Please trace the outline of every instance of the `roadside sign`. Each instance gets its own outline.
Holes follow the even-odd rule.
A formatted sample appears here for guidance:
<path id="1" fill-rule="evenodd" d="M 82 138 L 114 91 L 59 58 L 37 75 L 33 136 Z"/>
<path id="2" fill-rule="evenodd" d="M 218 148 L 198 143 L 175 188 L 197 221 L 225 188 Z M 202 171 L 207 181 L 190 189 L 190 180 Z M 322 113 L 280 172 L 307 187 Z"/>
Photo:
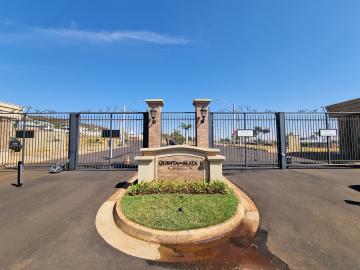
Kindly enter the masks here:
<path id="1" fill-rule="evenodd" d="M 17 130 L 15 134 L 16 138 L 34 138 L 34 130 Z"/>
<path id="2" fill-rule="evenodd" d="M 121 133 L 120 130 L 102 130 L 102 138 L 111 138 L 109 137 L 115 138 L 119 138 L 121 137 Z"/>
<path id="3" fill-rule="evenodd" d="M 253 137 L 254 135 L 254 131 L 251 129 L 238 129 L 237 131 L 237 135 L 240 137 Z"/>
<path id="4" fill-rule="evenodd" d="M 333 137 L 337 136 L 337 130 L 335 129 L 320 129 L 319 132 L 320 136 L 323 137 Z"/>

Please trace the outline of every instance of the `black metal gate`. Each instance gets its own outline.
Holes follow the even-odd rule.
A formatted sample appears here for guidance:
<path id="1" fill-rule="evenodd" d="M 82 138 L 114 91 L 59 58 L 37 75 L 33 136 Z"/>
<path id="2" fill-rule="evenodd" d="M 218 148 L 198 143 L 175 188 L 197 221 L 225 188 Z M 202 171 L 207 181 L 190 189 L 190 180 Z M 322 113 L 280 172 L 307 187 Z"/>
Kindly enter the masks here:
<path id="1" fill-rule="evenodd" d="M 0 116 L 0 168 L 16 168 L 18 161 L 22 161 L 26 168 L 46 168 L 55 163 L 66 163 L 68 157 L 69 127 L 69 114 L 61 113 L 2 113 Z"/>
<path id="2" fill-rule="evenodd" d="M 136 164 L 134 160 L 135 156 L 139 155 L 140 148 L 144 146 L 143 132 L 144 128 L 144 113 L 82 113 L 79 115 L 78 128 L 78 145 L 76 161 L 76 165 L 77 169 L 108 169 L 131 168 L 137 168 Z"/>
<path id="3" fill-rule="evenodd" d="M 224 165 L 225 168 L 238 167 L 278 167 L 278 153 L 276 121 L 276 113 L 219 113 L 215 112 L 210 115 L 211 140 L 212 144 L 210 147 L 219 148 L 221 152 L 226 158 Z"/>
<path id="4" fill-rule="evenodd" d="M 51 165 L 57 163 L 68 165 L 70 169 L 109 169 L 136 168 L 134 157 L 138 155 L 141 147 L 147 147 L 148 114 L 144 112 L 115 113 L 0 113 L 0 168 L 16 168 L 18 161 L 22 161 L 26 168 L 47 168 Z M 360 112 L 322 113 L 227 113 L 215 112 L 209 114 L 209 135 L 210 147 L 218 148 L 226 158 L 224 168 L 269 167 L 274 168 L 283 167 L 330 165 L 360 165 Z M 161 145 L 179 144 L 196 145 L 196 121 L 194 112 L 162 113 Z"/>
<path id="5" fill-rule="evenodd" d="M 140 148 L 144 146 L 143 132 L 147 117 L 143 117 L 148 113 L 139 113 L 0 113 L 0 168 L 7 168 L 12 169 L 16 168 L 18 161 L 22 161 L 26 168 L 41 168 L 45 169 L 54 164 L 61 164 L 65 166 L 72 166 L 71 169 L 107 169 L 130 168 L 136 167 L 134 157 L 139 154 Z"/>
<path id="6" fill-rule="evenodd" d="M 303 166 L 326 165 L 347 165 L 360 164 L 360 113 L 340 113 L 285 113 L 286 139 L 286 149 L 288 166 Z"/>
<path id="7" fill-rule="evenodd" d="M 174 145 L 187 145 L 196 146 L 196 121 L 194 112 L 163 112 L 161 120 L 162 124 L 161 125 L 161 146 Z"/>

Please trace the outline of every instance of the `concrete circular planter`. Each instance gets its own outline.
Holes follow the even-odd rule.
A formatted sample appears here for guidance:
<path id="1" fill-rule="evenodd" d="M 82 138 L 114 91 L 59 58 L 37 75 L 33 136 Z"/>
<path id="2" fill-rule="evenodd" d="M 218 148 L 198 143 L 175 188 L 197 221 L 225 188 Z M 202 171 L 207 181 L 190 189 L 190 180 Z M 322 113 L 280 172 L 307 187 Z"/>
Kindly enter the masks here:
<path id="1" fill-rule="evenodd" d="M 154 229 L 143 226 L 128 219 L 122 211 L 120 203 L 126 194 L 126 190 L 122 190 L 119 196 L 119 198 L 114 207 L 113 213 L 115 222 L 120 229 L 131 236 L 144 241 L 165 245 L 181 245 L 192 244 L 202 242 L 207 242 L 216 241 L 230 234 L 233 230 L 239 226 L 245 214 L 245 210 L 241 202 L 241 197 L 237 189 L 232 186 L 238 198 L 239 203 L 238 204 L 237 210 L 231 218 L 222 223 L 204 228 L 176 231 L 167 231 Z"/>
<path id="2" fill-rule="evenodd" d="M 211 257 L 220 252 L 221 253 L 224 244 L 238 237 L 251 240 L 256 234 L 259 224 L 259 214 L 255 204 L 248 196 L 228 180 L 224 179 L 227 183 L 236 193 L 239 199 L 238 209 L 235 215 L 231 218 L 220 224 L 205 228 L 193 230 L 172 232 L 159 230 L 154 230 L 140 225 L 129 220 L 123 215 L 118 203 L 126 194 L 126 189 L 120 189 L 110 197 L 107 201 L 103 203 L 98 212 L 96 218 L 96 227 L 98 232 L 107 243 L 116 249 L 129 255 L 149 260 L 168 262 L 182 262 L 198 260 Z M 131 183 L 138 177 L 136 175 L 128 181 Z"/>

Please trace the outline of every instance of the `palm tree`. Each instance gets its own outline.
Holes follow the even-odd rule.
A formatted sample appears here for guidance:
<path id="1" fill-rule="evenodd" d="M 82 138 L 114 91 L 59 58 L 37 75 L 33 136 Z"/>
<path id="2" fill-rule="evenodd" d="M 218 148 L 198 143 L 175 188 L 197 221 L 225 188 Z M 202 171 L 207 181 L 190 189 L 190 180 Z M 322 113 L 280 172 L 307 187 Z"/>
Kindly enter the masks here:
<path id="1" fill-rule="evenodd" d="M 259 144 L 260 144 L 260 138 L 258 138 L 258 136 L 260 133 L 267 134 L 271 132 L 269 128 L 264 128 L 257 126 L 255 128 L 254 126 L 253 134 L 254 132 L 254 136 L 256 139 L 256 143 Z M 256 148 L 255 155 L 255 161 L 259 160 L 258 159 L 258 155 L 257 150 Z"/>
<path id="2" fill-rule="evenodd" d="M 264 128 L 257 126 L 255 127 L 254 128 L 254 136 L 256 139 L 258 144 L 260 143 L 260 139 L 258 137 L 259 134 L 261 133 L 265 134 L 264 135 L 269 133 L 271 132 L 269 128 Z"/>
<path id="3" fill-rule="evenodd" d="M 259 143 L 259 139 L 258 136 L 262 131 L 263 130 L 262 127 L 256 126 L 255 126 L 253 130 L 253 134 L 256 139 L 256 143 L 258 144 Z"/>
<path id="4" fill-rule="evenodd" d="M 188 130 L 193 127 L 192 126 L 191 124 L 182 123 L 180 126 L 181 128 L 185 130 L 185 143 L 187 146 L 188 142 Z"/>
<path id="5" fill-rule="evenodd" d="M 270 133 L 271 132 L 269 128 L 264 128 L 263 130 L 262 128 L 262 133 L 265 135 Z M 264 140 L 265 138 L 265 143 L 270 141 L 268 140 L 269 138 L 268 136 L 266 139 L 266 136 L 263 137 L 265 137 Z"/>

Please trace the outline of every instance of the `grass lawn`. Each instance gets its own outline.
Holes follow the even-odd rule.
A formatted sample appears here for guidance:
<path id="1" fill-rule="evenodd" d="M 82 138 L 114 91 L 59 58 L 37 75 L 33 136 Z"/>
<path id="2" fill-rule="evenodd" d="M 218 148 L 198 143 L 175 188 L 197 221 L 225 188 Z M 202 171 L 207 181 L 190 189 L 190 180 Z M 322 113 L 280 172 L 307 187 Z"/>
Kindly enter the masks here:
<path id="1" fill-rule="evenodd" d="M 134 196 L 126 195 L 123 199 L 121 203 L 122 210 L 126 217 L 131 220 L 144 226 L 156 229 L 171 231 L 194 229 L 206 227 L 221 223 L 234 215 L 237 209 L 238 200 L 233 191 L 228 194 L 156 194 L 138 195 Z"/>

